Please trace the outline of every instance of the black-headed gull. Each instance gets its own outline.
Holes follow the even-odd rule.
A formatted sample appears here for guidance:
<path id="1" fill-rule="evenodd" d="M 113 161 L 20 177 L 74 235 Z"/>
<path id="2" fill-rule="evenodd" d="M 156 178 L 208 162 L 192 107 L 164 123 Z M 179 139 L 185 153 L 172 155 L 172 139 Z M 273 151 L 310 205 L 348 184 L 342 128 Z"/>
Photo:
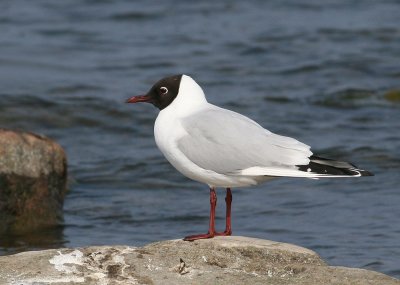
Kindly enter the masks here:
<path id="1" fill-rule="evenodd" d="M 211 207 L 208 233 L 184 237 L 189 241 L 198 239 L 211 238 L 218 235 L 231 235 L 231 203 L 232 199 L 231 188 L 236 187 L 256 185 L 276 177 L 332 178 L 333 177 L 349 177 L 372 176 L 370 172 L 359 169 L 354 165 L 346 162 L 327 159 L 315 156 L 310 150 L 309 146 L 292 138 L 275 134 L 265 129 L 254 121 L 238 113 L 218 107 L 207 102 L 202 88 L 190 77 L 186 75 L 176 75 L 161 79 L 144 95 L 131 97 L 126 103 L 148 102 L 160 109 L 154 128 L 155 141 L 158 147 L 170 163 L 181 173 L 191 179 L 207 184 L 210 188 L 210 199 Z M 226 188 L 226 227 L 224 232 L 220 233 L 215 231 L 216 186 Z"/>

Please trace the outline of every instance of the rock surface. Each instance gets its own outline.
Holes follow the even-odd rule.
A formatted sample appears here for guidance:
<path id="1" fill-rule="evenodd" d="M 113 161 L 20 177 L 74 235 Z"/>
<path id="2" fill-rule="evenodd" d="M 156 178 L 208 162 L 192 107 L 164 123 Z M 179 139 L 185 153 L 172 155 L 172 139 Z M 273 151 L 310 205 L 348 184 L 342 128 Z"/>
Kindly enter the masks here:
<path id="1" fill-rule="evenodd" d="M 219 284 L 294 284 L 336 284 L 340 285 L 353 284 L 368 284 L 399 285 L 400 281 L 376 272 L 360 269 L 328 266 L 315 252 L 294 245 L 258 239 L 233 236 L 235 237 L 217 237 L 212 239 L 187 242 L 180 240 L 175 240 L 159 242 L 138 248 L 125 246 L 109 246 L 27 252 L 9 256 L 0 257 L 0 284 L 22 285 L 51 284 L 105 284 Z"/>
<path id="2" fill-rule="evenodd" d="M 0 129 L 0 233 L 5 231 L 18 232 L 28 231 L 32 229 L 44 226 L 51 226 L 57 224 L 62 216 L 62 208 L 64 197 L 67 191 L 66 186 L 67 170 L 65 153 L 61 146 L 48 138 L 30 133 L 12 131 L 8 130 Z"/>

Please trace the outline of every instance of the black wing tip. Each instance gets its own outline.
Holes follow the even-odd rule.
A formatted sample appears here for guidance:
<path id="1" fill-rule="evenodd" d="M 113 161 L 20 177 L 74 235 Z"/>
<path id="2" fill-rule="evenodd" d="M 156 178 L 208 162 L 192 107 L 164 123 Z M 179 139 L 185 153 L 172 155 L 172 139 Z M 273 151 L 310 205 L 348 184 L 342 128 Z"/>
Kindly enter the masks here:
<path id="1" fill-rule="evenodd" d="M 365 176 L 375 176 L 372 172 L 365 170 L 359 169 L 353 164 L 347 162 L 334 160 L 320 157 L 313 155 L 310 158 L 310 163 L 307 165 L 298 166 L 300 171 L 311 171 L 320 174 L 343 176 L 352 176 L 356 177 Z"/>
<path id="2" fill-rule="evenodd" d="M 347 175 L 356 177 L 367 176 L 374 176 L 374 173 L 373 173 L 369 171 L 356 168 L 350 168 L 346 169 L 343 169 L 344 173 L 345 171 Z"/>
<path id="3" fill-rule="evenodd" d="M 363 176 L 375 176 L 375 174 L 369 171 L 365 170 L 359 170 L 358 168 L 358 170 L 362 177 Z"/>

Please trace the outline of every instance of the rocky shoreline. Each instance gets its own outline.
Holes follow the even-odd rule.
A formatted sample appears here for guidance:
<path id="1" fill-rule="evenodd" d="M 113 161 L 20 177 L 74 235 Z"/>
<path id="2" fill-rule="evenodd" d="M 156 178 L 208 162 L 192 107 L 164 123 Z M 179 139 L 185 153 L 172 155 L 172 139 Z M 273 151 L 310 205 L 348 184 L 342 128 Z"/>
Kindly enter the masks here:
<path id="1" fill-rule="evenodd" d="M 161 241 L 141 247 L 119 246 L 94 246 L 82 248 L 67 248 L 27 252 L 0 257 L 0 285 L 93 284 L 109 285 L 120 284 L 272 284 L 278 285 L 315 284 L 372 284 L 400 284 L 400 281 L 380 273 L 368 270 L 331 266 L 327 265 L 315 252 L 295 245 L 245 237 L 233 236 L 187 242 L 180 240 Z M 45 137 L 30 133 L 0 129 L 0 234 L 16 234 L 58 225 L 62 219 L 62 207 L 67 188 L 67 168 L 65 152 L 59 144 Z"/>
<path id="2" fill-rule="evenodd" d="M 395 279 L 377 272 L 361 269 L 332 266 L 327 265 L 315 252 L 295 245 L 253 238 L 234 236 L 232 237 L 217 237 L 212 239 L 187 242 L 180 240 L 163 241 L 140 247 L 118 246 L 96 246 L 83 248 L 65 249 L 58 249 L 26 252 L 13 255 L 0 257 L 0 284 L 22 285 L 51 284 L 110 284 L 234 284 L 273 284 L 277 285 L 290 284 L 328 284 L 353 285 L 378 284 L 389 285 L 400 284 L 400 280 Z"/>

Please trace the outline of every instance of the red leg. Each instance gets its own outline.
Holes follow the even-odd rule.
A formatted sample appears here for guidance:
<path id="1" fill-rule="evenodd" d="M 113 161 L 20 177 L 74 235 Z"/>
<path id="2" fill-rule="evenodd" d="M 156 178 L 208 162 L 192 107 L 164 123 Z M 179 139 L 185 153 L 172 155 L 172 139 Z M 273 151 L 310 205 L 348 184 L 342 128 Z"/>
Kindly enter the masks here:
<path id="1" fill-rule="evenodd" d="M 215 213 L 217 201 L 217 196 L 214 188 L 210 188 L 210 212 L 209 229 L 207 234 L 201 234 L 188 236 L 183 239 L 186 241 L 193 241 L 199 239 L 204 239 L 211 238 L 215 236 Z"/>
<path id="2" fill-rule="evenodd" d="M 228 188 L 226 190 L 226 199 L 225 197 L 226 205 L 226 227 L 224 232 L 222 233 L 217 233 L 214 235 L 221 236 L 230 236 L 232 232 L 231 227 L 231 211 L 232 195 L 231 190 L 232 189 Z"/>

